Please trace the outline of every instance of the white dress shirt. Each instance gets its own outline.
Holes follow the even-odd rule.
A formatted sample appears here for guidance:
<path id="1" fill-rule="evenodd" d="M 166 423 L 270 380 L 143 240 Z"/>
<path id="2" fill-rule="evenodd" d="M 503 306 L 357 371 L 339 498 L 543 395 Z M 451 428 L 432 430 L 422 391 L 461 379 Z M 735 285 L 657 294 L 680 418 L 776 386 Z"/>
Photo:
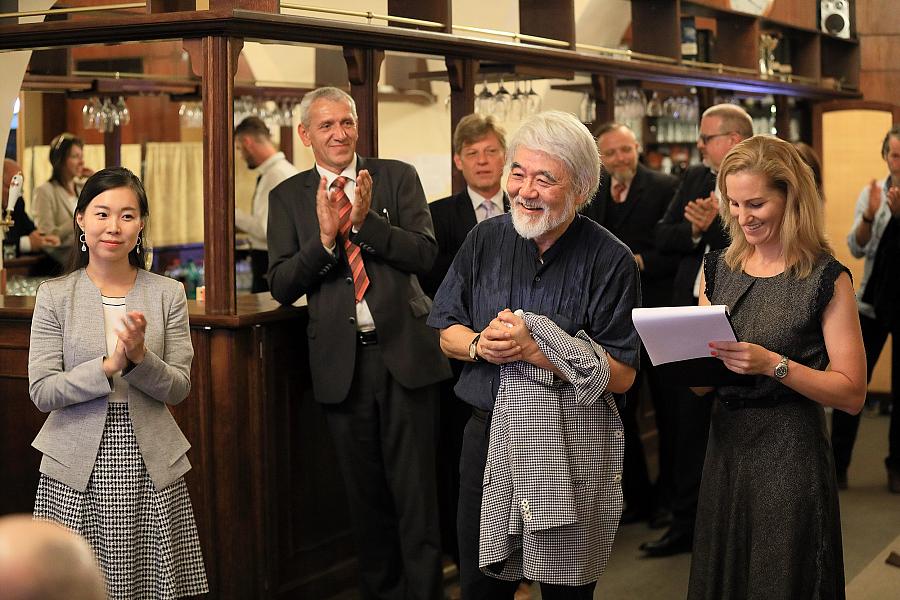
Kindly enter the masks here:
<path id="1" fill-rule="evenodd" d="M 340 176 L 345 177 L 347 181 L 344 186 L 344 191 L 351 204 L 355 206 L 356 198 L 356 180 L 357 174 L 356 170 L 357 160 L 355 153 L 352 162 L 338 175 L 316 163 L 316 169 L 320 175 L 326 178 L 327 186 L 330 195 L 332 192 L 332 187 L 336 179 Z M 375 329 L 374 319 L 368 306 L 365 297 L 361 301 L 356 304 L 356 323 L 358 331 L 370 331 Z M 338 236 L 336 243 L 343 244 L 343 240 Z M 325 248 L 333 253 L 335 249 Z"/>
<path id="2" fill-rule="evenodd" d="M 236 208 L 235 213 L 235 223 L 238 228 L 248 234 L 252 249 L 267 250 L 268 197 L 272 189 L 285 180 L 299 172 L 285 157 L 282 152 L 277 152 L 257 167 L 259 179 L 253 196 L 251 214 Z"/>

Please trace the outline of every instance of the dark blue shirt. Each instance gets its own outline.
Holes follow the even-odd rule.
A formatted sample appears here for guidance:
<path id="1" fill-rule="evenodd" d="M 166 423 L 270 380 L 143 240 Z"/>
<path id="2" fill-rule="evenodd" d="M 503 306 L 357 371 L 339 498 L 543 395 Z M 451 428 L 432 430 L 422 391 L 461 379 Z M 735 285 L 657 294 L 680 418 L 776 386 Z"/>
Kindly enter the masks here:
<path id="1" fill-rule="evenodd" d="M 535 243 L 518 235 L 508 214 L 483 221 L 470 232 L 455 258 L 437 293 L 427 322 L 430 326 L 442 329 L 458 323 L 480 332 L 504 309 L 523 310 L 546 316 L 572 336 L 582 329 L 617 360 L 638 369 L 639 364 L 639 338 L 632 322 L 631 310 L 640 304 L 639 274 L 633 255 L 626 246 L 605 229 L 588 218 L 578 215 L 556 243 L 540 257 Z M 492 410 L 499 382 L 499 366 L 484 362 L 466 362 L 455 390 L 458 397 L 478 408 Z"/>

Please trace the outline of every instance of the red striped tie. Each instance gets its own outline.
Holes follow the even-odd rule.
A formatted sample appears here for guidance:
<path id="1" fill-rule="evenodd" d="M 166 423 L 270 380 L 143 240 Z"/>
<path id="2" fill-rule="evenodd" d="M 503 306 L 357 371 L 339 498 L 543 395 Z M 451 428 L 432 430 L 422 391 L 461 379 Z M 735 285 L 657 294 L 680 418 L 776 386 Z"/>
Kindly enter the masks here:
<path id="1" fill-rule="evenodd" d="M 333 200 L 337 205 L 339 213 L 339 226 L 345 250 L 352 273 L 355 292 L 355 299 L 357 303 L 361 301 L 369 285 L 369 280 L 364 265 L 363 260 L 359 246 L 350 241 L 349 235 L 351 227 L 350 214 L 352 206 L 344 191 L 344 187 L 347 181 L 346 177 L 340 176 L 333 182 Z"/>

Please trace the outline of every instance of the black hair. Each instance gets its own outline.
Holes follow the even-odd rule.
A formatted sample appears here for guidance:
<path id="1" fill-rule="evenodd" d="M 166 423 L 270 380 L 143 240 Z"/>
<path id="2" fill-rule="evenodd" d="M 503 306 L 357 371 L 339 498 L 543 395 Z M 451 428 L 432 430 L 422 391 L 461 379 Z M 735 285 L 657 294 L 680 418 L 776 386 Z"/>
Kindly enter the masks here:
<path id="1" fill-rule="evenodd" d="M 89 262 L 89 252 L 80 250 L 80 237 L 84 233 L 77 221 L 77 214 L 84 214 L 92 201 L 101 194 L 111 189 L 128 188 L 134 193 L 138 201 L 140 216 L 146 225 L 146 221 L 149 216 L 149 205 L 147 196 L 140 179 L 129 170 L 123 167 L 114 167 L 101 170 L 92 175 L 86 182 L 79 195 L 73 218 L 75 241 L 71 254 L 71 262 L 67 272 L 72 272 L 86 266 Z M 137 245 L 131 249 L 128 255 L 129 263 L 138 268 L 146 269 L 144 257 L 138 251 L 144 244 L 143 228 L 138 234 Z"/>
<path id="2" fill-rule="evenodd" d="M 49 158 L 52 168 L 52 174 L 49 181 L 54 181 L 63 187 L 65 184 L 62 177 L 63 169 L 72 147 L 77 146 L 83 149 L 84 143 L 80 138 L 70 133 L 61 133 L 52 140 L 50 145 Z"/>

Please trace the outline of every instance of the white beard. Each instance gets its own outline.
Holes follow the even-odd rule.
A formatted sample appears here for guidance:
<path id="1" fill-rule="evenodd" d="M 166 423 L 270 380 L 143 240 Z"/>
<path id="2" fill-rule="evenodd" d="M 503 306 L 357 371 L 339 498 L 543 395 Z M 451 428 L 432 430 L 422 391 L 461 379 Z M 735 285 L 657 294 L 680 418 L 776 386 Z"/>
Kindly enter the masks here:
<path id="1" fill-rule="evenodd" d="M 539 201 L 530 201 L 525 203 L 532 207 L 545 208 L 539 219 L 535 220 L 521 212 L 523 209 L 519 207 L 519 199 L 517 195 L 510 200 L 512 222 L 517 233 L 525 239 L 534 239 L 554 229 L 564 223 L 570 217 L 573 210 L 573 203 L 567 202 L 567 210 L 554 217 L 550 213 L 545 204 Z"/>

